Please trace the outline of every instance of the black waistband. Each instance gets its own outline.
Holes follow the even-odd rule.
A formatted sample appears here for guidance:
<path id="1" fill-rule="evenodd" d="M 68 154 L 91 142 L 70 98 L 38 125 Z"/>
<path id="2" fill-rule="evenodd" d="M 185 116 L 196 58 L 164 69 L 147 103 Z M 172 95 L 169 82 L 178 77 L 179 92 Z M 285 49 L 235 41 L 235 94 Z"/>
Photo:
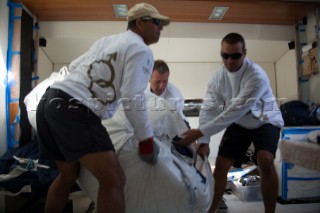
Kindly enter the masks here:
<path id="1" fill-rule="evenodd" d="M 53 94 L 53 97 L 58 98 L 60 98 L 64 100 L 66 104 L 69 109 L 72 108 L 76 108 L 88 111 L 92 111 L 89 108 L 82 103 L 82 100 L 78 99 L 59 89 L 54 88 L 50 88 L 50 90 Z"/>

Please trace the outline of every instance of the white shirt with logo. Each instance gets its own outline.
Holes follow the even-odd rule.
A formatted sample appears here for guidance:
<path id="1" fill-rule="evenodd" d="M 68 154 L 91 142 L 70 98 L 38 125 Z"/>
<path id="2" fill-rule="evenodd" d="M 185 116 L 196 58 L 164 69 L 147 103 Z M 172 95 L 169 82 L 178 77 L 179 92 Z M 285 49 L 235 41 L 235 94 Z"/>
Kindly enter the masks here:
<path id="1" fill-rule="evenodd" d="M 128 30 L 127 32 L 104 37 L 94 43 L 89 50 L 71 63 L 69 67 L 70 74 L 64 81 L 53 83 L 52 88 L 60 89 L 78 100 L 94 112 L 98 116 L 102 119 L 107 119 L 112 117 L 118 108 L 120 104 L 122 104 L 126 115 L 129 121 L 135 130 L 135 134 L 138 140 L 142 140 L 153 136 L 152 129 L 148 121 L 146 107 L 144 91 L 150 78 L 154 62 L 152 51 L 138 34 Z"/>
<path id="2" fill-rule="evenodd" d="M 241 68 L 236 72 L 229 72 L 224 65 L 220 67 L 215 75 L 211 79 L 208 86 L 202 107 L 201 107 L 199 119 L 199 129 L 205 135 L 198 140 L 199 143 L 209 143 L 210 139 L 210 136 L 219 132 L 233 123 L 235 123 L 245 128 L 250 129 L 258 128 L 264 124 L 269 123 L 281 128 L 284 124 L 283 119 L 276 100 L 271 88 L 268 76 L 262 68 L 251 60 L 246 58 Z"/>

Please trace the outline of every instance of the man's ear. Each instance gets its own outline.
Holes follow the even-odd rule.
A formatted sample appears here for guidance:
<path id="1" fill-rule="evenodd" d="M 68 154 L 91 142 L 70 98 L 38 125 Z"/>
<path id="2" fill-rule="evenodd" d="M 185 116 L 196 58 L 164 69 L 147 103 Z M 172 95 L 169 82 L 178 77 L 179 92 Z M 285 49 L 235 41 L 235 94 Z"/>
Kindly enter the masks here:
<path id="1" fill-rule="evenodd" d="M 142 18 L 137 18 L 136 21 L 136 25 L 138 29 L 141 29 L 143 22 L 141 19 Z"/>
<path id="2" fill-rule="evenodd" d="M 247 49 L 244 49 L 243 52 L 245 56 L 247 53 Z"/>

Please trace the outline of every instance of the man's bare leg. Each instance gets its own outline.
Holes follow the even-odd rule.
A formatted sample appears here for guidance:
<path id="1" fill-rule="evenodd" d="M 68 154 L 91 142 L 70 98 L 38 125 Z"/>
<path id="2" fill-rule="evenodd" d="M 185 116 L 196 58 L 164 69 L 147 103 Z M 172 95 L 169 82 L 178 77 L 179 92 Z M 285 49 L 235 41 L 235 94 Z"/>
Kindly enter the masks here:
<path id="1" fill-rule="evenodd" d="M 258 158 L 258 162 L 260 170 L 261 182 L 261 192 L 262 192 L 265 209 L 265 213 L 273 213 L 275 212 L 277 199 L 279 183 L 278 182 L 278 178 L 274 164 L 274 158 L 273 154 L 267 151 L 262 150 L 260 151 L 259 151 L 257 156 Z"/>
<path id="2" fill-rule="evenodd" d="M 91 153 L 86 155 L 80 159 L 80 163 L 90 171 L 97 179 L 99 183 L 99 188 L 97 202 L 97 207 L 98 213 L 102 212 L 115 213 L 125 213 L 125 199 L 124 195 L 125 175 L 115 154 L 113 151 L 104 151 L 106 152 Z"/>
<path id="3" fill-rule="evenodd" d="M 56 163 L 59 173 L 58 175 L 51 185 L 48 192 L 46 200 L 45 209 L 45 213 L 62 213 L 64 209 L 67 202 L 68 202 L 69 194 L 79 174 L 79 162 L 70 163 L 62 161 L 56 161 Z"/>
<path id="4" fill-rule="evenodd" d="M 216 210 L 220 201 L 222 198 L 225 191 L 227 180 L 227 174 L 232 165 L 233 165 L 234 161 L 233 159 L 222 157 L 218 156 L 216 160 L 215 168 L 213 174 L 215 180 L 214 191 L 214 196 L 213 200 L 209 213 L 215 213 Z"/>

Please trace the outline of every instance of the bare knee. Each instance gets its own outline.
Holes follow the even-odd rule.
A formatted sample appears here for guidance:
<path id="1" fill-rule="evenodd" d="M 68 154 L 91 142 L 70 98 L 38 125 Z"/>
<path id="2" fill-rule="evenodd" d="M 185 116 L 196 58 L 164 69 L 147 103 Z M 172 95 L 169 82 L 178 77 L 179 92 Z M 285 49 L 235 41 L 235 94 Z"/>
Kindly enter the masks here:
<path id="1" fill-rule="evenodd" d="M 118 189 L 123 189 L 126 181 L 125 174 L 114 152 L 108 151 L 104 152 L 91 153 L 84 156 L 80 159 L 81 164 L 85 167 L 95 176 L 99 183 L 100 188 L 105 189 L 117 188 Z M 108 162 L 107 164 L 104 162 Z"/>
<path id="2" fill-rule="evenodd" d="M 110 173 L 108 178 L 98 178 L 98 181 L 100 185 L 100 187 L 113 188 L 120 189 L 118 190 L 123 190 L 126 182 L 126 177 L 124 172 L 122 168 L 120 167 L 116 169 L 115 170 L 113 173 Z"/>
<path id="3" fill-rule="evenodd" d="M 126 181 L 126 177 L 124 172 L 122 168 L 120 167 L 118 167 L 115 172 L 113 176 L 113 181 L 115 186 L 122 188 L 124 188 Z"/>
<path id="4" fill-rule="evenodd" d="M 58 176 L 62 182 L 69 185 L 73 185 L 79 176 L 79 163 L 74 163 L 56 162 L 58 168 L 59 174 Z"/>
<path id="5" fill-rule="evenodd" d="M 73 174 L 67 173 L 69 174 L 63 173 L 59 173 L 59 175 L 61 179 L 65 184 L 72 185 L 74 184 L 79 176 L 79 174 Z"/>
<path id="6" fill-rule="evenodd" d="M 271 153 L 267 151 L 261 150 L 263 151 L 259 151 L 257 157 L 259 167 L 262 172 L 271 172 L 275 169 L 274 164 L 274 155 Z"/>
<path id="7" fill-rule="evenodd" d="M 228 172 L 232 165 L 233 165 L 234 161 L 234 160 L 229 158 L 223 157 L 219 157 L 221 156 L 217 157 L 215 167 L 213 174 L 214 176 L 227 175 Z"/>

